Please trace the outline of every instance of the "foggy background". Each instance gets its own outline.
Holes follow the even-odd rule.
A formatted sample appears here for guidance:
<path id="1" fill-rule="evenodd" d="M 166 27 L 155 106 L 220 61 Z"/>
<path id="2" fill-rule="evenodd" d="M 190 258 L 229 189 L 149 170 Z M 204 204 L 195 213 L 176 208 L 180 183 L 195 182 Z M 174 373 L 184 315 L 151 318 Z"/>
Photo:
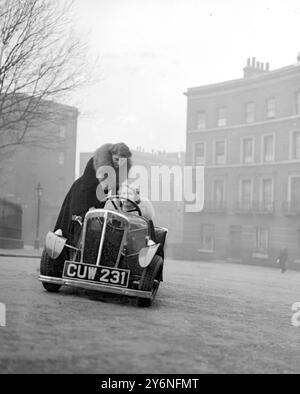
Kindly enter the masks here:
<path id="1" fill-rule="evenodd" d="M 183 94 L 188 87 L 208 84 L 242 77 L 242 71 L 248 57 L 254 56 L 264 62 L 270 62 L 271 70 L 290 64 L 295 63 L 295 56 L 300 47 L 298 40 L 300 33 L 300 9 L 299 2 L 295 0 L 226 0 L 108 0 L 76 0 L 75 5 L 74 24 L 77 32 L 88 43 L 91 59 L 99 57 L 99 68 L 100 80 L 92 86 L 79 92 L 74 99 L 81 113 L 78 125 L 78 151 L 92 151 L 98 146 L 107 141 L 115 142 L 125 140 L 133 149 L 137 146 L 143 146 L 147 151 L 156 150 L 179 151 L 185 149 L 186 111 L 186 99 Z"/>

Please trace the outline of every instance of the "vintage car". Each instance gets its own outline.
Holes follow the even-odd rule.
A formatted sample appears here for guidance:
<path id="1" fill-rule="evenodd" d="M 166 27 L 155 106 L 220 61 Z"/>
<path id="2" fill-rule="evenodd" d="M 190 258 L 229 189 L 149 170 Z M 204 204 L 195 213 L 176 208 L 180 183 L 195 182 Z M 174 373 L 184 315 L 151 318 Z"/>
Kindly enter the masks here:
<path id="1" fill-rule="evenodd" d="M 143 217 L 138 204 L 126 198 L 118 196 L 112 196 L 105 199 L 112 203 L 115 209 L 95 209 L 88 211 L 82 223 L 79 216 L 73 218 L 80 226 L 79 236 L 76 245 L 68 245 L 68 240 L 59 234 L 49 232 L 46 238 L 46 245 L 41 258 L 40 279 L 45 289 L 50 292 L 58 292 L 63 285 L 70 286 L 98 292 L 117 294 L 136 298 L 138 305 L 144 307 L 151 306 L 163 277 L 164 253 L 164 246 L 168 230 L 164 228 L 154 227 L 152 222 Z M 123 199 L 133 207 L 130 211 L 124 212 L 122 208 Z"/>

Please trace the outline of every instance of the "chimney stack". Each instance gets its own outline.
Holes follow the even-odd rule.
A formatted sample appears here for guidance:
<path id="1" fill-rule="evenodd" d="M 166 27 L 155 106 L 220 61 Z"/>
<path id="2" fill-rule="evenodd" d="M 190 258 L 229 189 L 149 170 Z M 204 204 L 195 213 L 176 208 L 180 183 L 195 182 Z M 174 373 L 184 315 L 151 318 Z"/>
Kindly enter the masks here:
<path id="1" fill-rule="evenodd" d="M 256 61 L 256 58 L 254 57 L 251 58 L 253 59 L 249 58 L 247 60 L 247 64 L 245 68 L 244 69 L 244 78 L 250 78 L 255 76 L 264 74 L 265 73 L 270 71 L 270 67 L 269 63 L 264 64 L 263 62 Z M 300 52 L 299 54 L 299 63 L 300 61 Z"/>

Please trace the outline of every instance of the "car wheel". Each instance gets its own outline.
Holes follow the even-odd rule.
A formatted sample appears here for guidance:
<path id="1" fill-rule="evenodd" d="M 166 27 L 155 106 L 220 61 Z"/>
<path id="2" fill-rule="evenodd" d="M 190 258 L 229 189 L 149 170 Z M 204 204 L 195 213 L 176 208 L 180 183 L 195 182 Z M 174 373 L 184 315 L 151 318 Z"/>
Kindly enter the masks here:
<path id="1" fill-rule="evenodd" d="M 51 293 L 55 293 L 59 292 L 59 291 L 61 287 L 61 286 L 56 284 L 44 282 L 42 282 L 42 284 L 45 289 L 46 290 Z"/>
<path id="2" fill-rule="evenodd" d="M 50 258 L 45 249 L 44 250 L 41 257 L 40 267 L 40 271 L 41 275 L 45 276 L 56 277 L 60 277 L 62 276 L 61 267 L 59 266 L 59 262 Z M 61 289 L 61 285 L 54 284 L 52 283 L 42 282 L 43 287 L 49 292 L 57 292 Z"/>
<path id="3" fill-rule="evenodd" d="M 152 298 L 150 299 L 142 298 L 138 298 L 137 302 L 139 307 L 149 307 L 152 305 L 152 301 L 154 300 L 159 287 L 160 282 L 159 277 L 160 279 L 163 267 L 163 260 L 160 256 L 156 255 L 151 262 L 150 265 L 143 270 L 138 289 L 142 291 L 152 291 Z"/>

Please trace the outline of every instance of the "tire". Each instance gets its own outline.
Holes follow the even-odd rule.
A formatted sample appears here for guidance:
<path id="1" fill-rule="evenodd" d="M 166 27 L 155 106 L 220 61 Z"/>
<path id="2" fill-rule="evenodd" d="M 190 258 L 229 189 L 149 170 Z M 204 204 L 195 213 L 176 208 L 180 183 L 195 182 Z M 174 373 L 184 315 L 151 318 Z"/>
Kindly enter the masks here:
<path id="1" fill-rule="evenodd" d="M 152 301 L 154 300 L 160 284 L 160 279 L 162 275 L 163 265 L 163 260 L 161 256 L 155 255 L 149 266 L 144 269 L 140 280 L 138 289 L 142 291 L 152 291 L 152 298 L 150 299 L 142 298 L 138 298 L 137 301 L 139 307 L 149 307 L 152 305 Z"/>
<path id="2" fill-rule="evenodd" d="M 41 275 L 45 276 L 56 277 L 62 277 L 62 270 L 58 261 L 51 259 L 47 253 L 45 249 L 44 248 L 41 258 L 40 267 L 40 271 Z M 49 292 L 54 293 L 59 291 L 61 287 L 61 285 L 54 284 L 52 283 L 42 282 L 43 287 Z"/>
<path id="3" fill-rule="evenodd" d="M 45 290 L 51 293 L 55 293 L 59 292 L 59 291 L 61 287 L 61 286 L 56 284 L 44 282 L 42 282 L 42 284 Z"/>

